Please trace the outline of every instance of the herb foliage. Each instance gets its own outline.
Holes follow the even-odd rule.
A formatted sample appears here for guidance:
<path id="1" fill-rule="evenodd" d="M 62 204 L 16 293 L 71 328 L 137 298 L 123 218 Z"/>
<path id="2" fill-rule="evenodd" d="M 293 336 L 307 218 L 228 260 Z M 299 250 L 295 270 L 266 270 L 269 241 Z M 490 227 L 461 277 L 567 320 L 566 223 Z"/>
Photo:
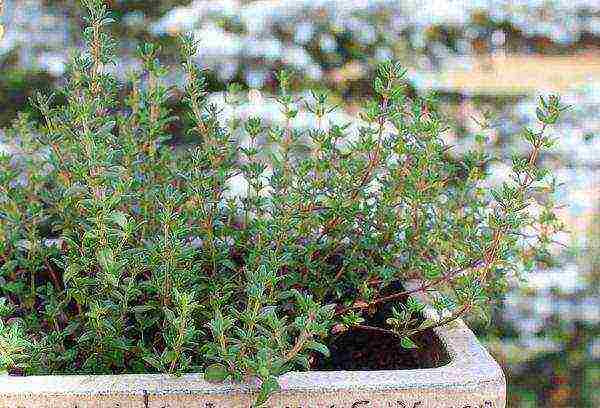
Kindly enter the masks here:
<path id="1" fill-rule="evenodd" d="M 507 278 L 532 266 L 562 227 L 555 214 L 552 193 L 556 186 L 547 169 L 538 167 L 540 153 L 554 144 L 548 132 L 564 109 L 558 97 L 541 98 L 537 113 L 540 129 L 525 129 L 521 135 L 530 147 L 529 155 L 513 157 L 511 179 L 491 190 L 486 184 L 486 166 L 493 158 L 485 151 L 485 138 L 479 135 L 474 149 L 458 156 L 444 140 L 446 122 L 433 96 L 408 98 L 404 89 L 406 71 L 396 62 L 380 65 L 374 84 L 375 97 L 366 103 L 354 135 L 346 125 L 324 126 L 334 108 L 324 93 L 313 93 L 311 100 L 299 101 L 290 91 L 291 76 L 283 71 L 277 77 L 281 89 L 278 98 L 284 120 L 281 125 L 268 124 L 263 118 L 223 121 L 219 107 L 209 101 L 203 74 L 194 62 L 197 46 L 192 36 L 181 37 L 182 64 L 186 77 L 187 130 L 198 143 L 178 147 L 170 143 L 174 118 L 167 106 L 173 90 L 165 85 L 166 70 L 159 61 L 159 48 L 147 43 L 138 48 L 144 70 L 131 74 L 129 84 L 119 84 L 107 68 L 116 64 L 116 44 L 102 29 L 113 22 L 102 0 L 84 0 L 89 13 L 84 34 L 87 49 L 73 58 L 62 94 L 65 104 L 54 105 L 52 96 L 39 95 L 32 101 L 43 117 L 41 124 L 22 113 L 8 133 L 13 151 L 0 156 L 0 368 L 14 374 L 162 372 L 177 374 L 202 370 L 209 381 L 260 379 L 257 405 L 279 388 L 277 377 L 290 370 L 310 368 L 311 353 L 328 354 L 327 341 L 332 334 L 355 328 L 368 330 L 367 318 L 385 305 L 393 305 L 386 327 L 376 328 L 394 333 L 405 348 L 416 347 L 414 335 L 474 312 L 482 312 L 507 289 Z M 443 313 L 439 320 L 421 320 L 423 304 L 408 295 L 428 292 L 433 306 Z M 303 132 L 292 126 L 301 105 L 315 116 L 315 128 Z M 230 190 L 235 179 L 247 184 L 247 194 L 233 195 Z M 227 100 L 234 105 L 242 90 L 232 84 Z M 127 98 L 119 98 L 125 87 Z"/>

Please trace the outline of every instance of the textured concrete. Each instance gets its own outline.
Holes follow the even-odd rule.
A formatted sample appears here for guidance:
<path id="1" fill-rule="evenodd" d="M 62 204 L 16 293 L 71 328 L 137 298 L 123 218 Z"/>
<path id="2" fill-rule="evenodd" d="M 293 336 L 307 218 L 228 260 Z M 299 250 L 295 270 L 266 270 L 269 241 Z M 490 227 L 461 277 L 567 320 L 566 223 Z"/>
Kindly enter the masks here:
<path id="1" fill-rule="evenodd" d="M 457 321 L 449 326 L 435 330 L 451 358 L 450 364 L 437 368 L 412 370 L 379 371 L 295 372 L 281 377 L 282 391 L 271 398 L 269 407 L 304 408 L 388 407 L 407 408 L 504 408 L 506 387 L 505 379 L 501 369 L 462 321 Z M 233 408 L 249 408 L 251 404 L 253 386 L 228 383 L 215 385 L 203 381 L 201 374 L 191 374 L 180 377 L 161 375 L 67 376 L 0 377 L 0 408 Z"/>

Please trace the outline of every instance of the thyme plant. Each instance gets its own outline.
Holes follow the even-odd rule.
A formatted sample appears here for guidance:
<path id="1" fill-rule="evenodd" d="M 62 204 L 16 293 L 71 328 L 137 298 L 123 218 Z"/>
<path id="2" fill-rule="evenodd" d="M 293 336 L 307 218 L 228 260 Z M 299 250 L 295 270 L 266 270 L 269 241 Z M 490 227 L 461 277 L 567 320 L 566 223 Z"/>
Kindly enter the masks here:
<path id="1" fill-rule="evenodd" d="M 202 71 L 194 64 L 197 42 L 190 36 L 181 37 L 182 66 L 186 77 L 187 130 L 198 142 L 181 147 L 171 143 L 173 117 L 166 105 L 173 92 L 165 83 L 166 70 L 159 61 L 159 48 L 147 43 L 138 48 L 143 69 L 131 75 L 129 84 L 118 84 L 110 71 L 116 45 L 102 29 L 112 21 L 102 0 L 83 0 L 89 14 L 84 34 L 87 49 L 73 58 L 63 93 L 65 104 L 54 104 L 52 96 L 39 95 L 32 101 L 43 117 L 43 123 L 35 123 L 22 113 L 8 132 L 11 151 L 0 156 L 0 368 L 12 374 L 186 372 L 202 371 L 210 381 L 259 379 L 258 405 L 279 387 L 277 377 L 290 370 L 309 369 L 312 353 L 328 354 L 327 342 L 334 332 L 376 329 L 394 334 L 405 348 L 417 347 L 416 334 L 448 323 L 468 313 L 483 311 L 506 290 L 508 277 L 531 266 L 562 227 L 554 214 L 553 181 L 545 169 L 538 167 L 540 153 L 554 144 L 547 132 L 564 108 L 556 96 L 540 99 L 538 129 L 525 129 L 521 135 L 531 148 L 528 156 L 515 155 L 509 180 L 497 188 L 486 187 L 486 166 L 491 159 L 482 135 L 473 151 L 457 156 L 444 141 L 445 122 L 433 97 L 409 97 L 404 93 L 405 72 L 397 62 L 380 65 L 374 84 L 375 97 L 366 103 L 354 134 L 347 125 L 324 126 L 332 108 L 326 94 L 314 93 L 312 100 L 298 101 L 290 92 L 290 75 L 279 73 L 282 125 L 270 124 L 260 117 L 225 121 L 216 105 L 209 102 Z M 314 129 L 302 131 L 292 126 L 301 104 L 315 116 Z M 425 305 L 409 295 L 426 292 L 441 318 L 425 321 L 420 314 Z M 386 327 L 369 327 L 369 317 L 388 305 Z M 246 194 L 231 192 L 234 180 L 248 185 Z"/>

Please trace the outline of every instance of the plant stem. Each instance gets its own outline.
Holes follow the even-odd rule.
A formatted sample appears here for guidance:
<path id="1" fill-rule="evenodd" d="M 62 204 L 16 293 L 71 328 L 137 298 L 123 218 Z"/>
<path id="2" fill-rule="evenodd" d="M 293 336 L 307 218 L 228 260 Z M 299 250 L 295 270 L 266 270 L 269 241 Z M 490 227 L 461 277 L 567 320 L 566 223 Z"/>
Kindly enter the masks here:
<path id="1" fill-rule="evenodd" d="M 426 284 L 423 283 L 419 286 L 410 290 L 399 292 L 378 298 L 368 303 L 363 303 L 343 308 L 335 313 L 336 316 L 342 315 L 351 310 L 360 310 L 372 307 L 373 306 L 391 301 L 417 293 L 424 292 L 436 286 L 441 283 L 450 281 L 466 270 L 476 267 L 483 260 L 474 260 L 466 266 L 455 270 L 450 273 L 443 276 Z"/>

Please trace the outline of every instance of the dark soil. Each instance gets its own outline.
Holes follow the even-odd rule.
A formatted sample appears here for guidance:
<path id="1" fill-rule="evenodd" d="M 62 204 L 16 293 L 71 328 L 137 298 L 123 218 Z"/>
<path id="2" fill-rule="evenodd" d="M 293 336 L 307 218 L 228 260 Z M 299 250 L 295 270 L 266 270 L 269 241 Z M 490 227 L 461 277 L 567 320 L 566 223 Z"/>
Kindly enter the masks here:
<path id="1" fill-rule="evenodd" d="M 418 345 L 418 349 L 405 349 L 400 346 L 400 339 L 394 335 L 366 330 L 351 330 L 335 338 L 329 345 L 331 354 L 330 358 L 316 358 L 313 365 L 312 370 L 392 370 L 429 368 L 438 367 L 446 364 L 449 359 L 443 347 L 432 331 L 428 331 L 413 339 Z"/>
<path id="2" fill-rule="evenodd" d="M 450 359 L 445 349 L 431 329 L 411 338 L 416 343 L 418 347 L 414 349 L 406 349 L 400 346 L 400 339 L 397 335 L 381 331 L 358 328 L 354 328 L 332 338 L 328 345 L 331 356 L 327 358 L 316 352 L 311 365 L 311 369 L 324 371 L 333 370 L 396 370 L 440 367 L 448 363 Z M 376 328 L 387 329 L 386 319 L 391 313 L 391 305 L 387 304 L 380 308 L 367 318 L 365 325 Z M 398 282 L 387 288 L 390 292 L 406 290 Z"/>

